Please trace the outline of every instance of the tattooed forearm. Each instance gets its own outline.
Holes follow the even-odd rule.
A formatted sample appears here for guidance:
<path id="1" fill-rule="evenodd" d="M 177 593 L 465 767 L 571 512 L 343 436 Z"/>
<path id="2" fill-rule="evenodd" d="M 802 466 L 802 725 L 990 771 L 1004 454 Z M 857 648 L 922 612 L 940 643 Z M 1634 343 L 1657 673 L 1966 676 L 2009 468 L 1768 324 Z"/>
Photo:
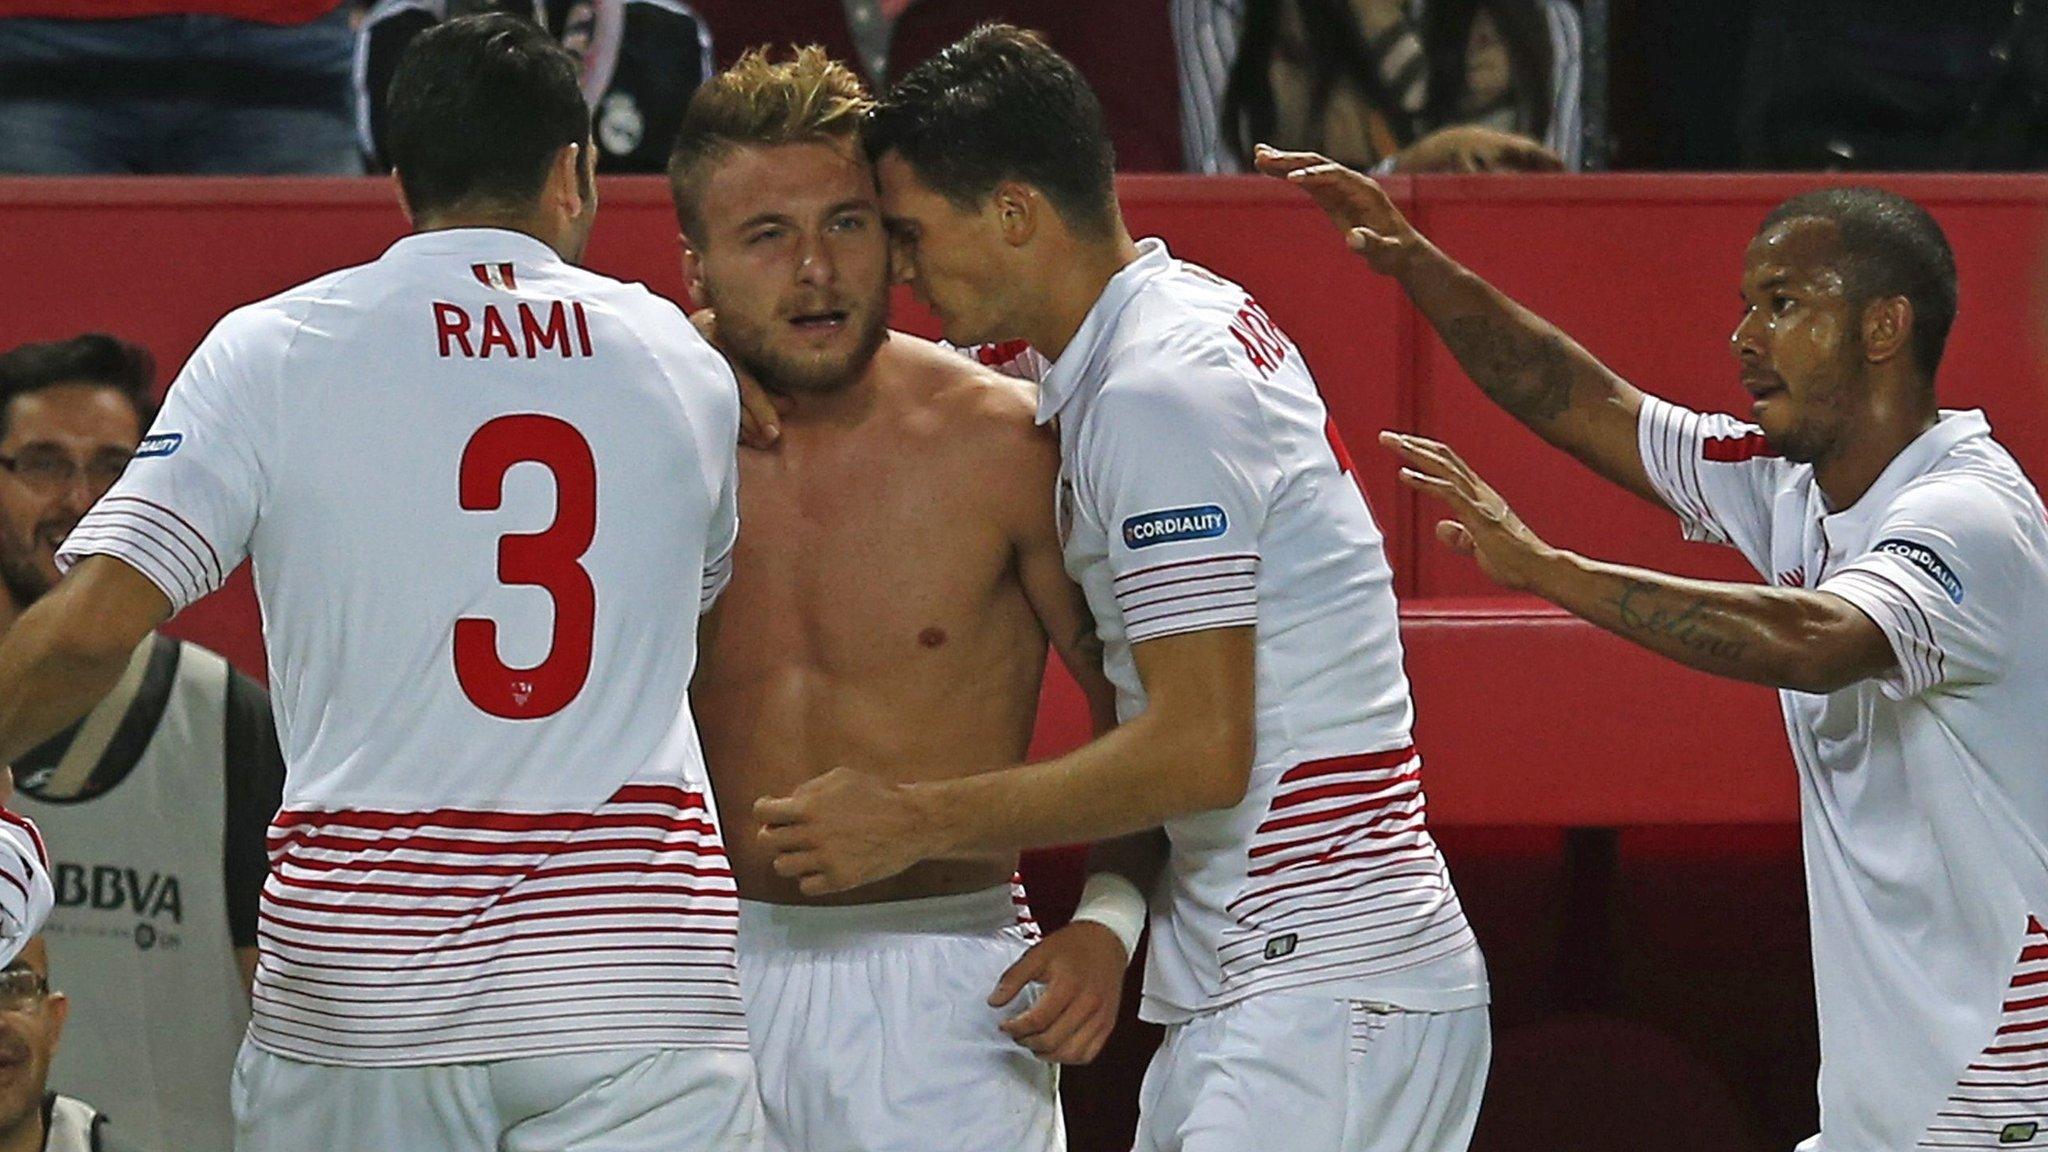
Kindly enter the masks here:
<path id="1" fill-rule="evenodd" d="M 1477 315 L 1451 318 L 1438 328 L 1446 345 L 1482 391 L 1518 419 L 1530 424 L 1546 424 L 1565 412 L 1572 404 L 1574 370 L 1567 339 L 1554 329 L 1532 328 L 1509 317 Z"/>
<path id="2" fill-rule="evenodd" d="M 1648 582 L 1631 579 L 1606 601 L 1622 631 L 1646 637 L 1663 637 L 1714 661 L 1739 661 L 1748 646 L 1747 641 L 1727 634 L 1713 622 L 1709 601 L 1705 597 L 1667 594 Z"/>

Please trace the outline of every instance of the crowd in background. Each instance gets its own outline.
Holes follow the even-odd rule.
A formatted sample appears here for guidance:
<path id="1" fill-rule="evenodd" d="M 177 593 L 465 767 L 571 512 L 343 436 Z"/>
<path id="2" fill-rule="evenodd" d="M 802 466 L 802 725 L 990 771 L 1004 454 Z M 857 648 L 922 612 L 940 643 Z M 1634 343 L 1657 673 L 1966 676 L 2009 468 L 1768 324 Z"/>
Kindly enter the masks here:
<path id="1" fill-rule="evenodd" d="M 469 12 L 497 8 L 532 15 L 580 59 L 605 171 L 658 172 L 683 106 L 702 79 L 753 45 L 821 43 L 879 87 L 985 19 L 1037 27 L 1082 69 L 1103 98 L 1123 171 L 1240 172 L 1255 141 L 1312 149 L 1383 171 L 1588 168 L 1949 169 L 2032 167 L 2048 92 L 2048 15 L 2012 0 L 1736 0 L 1707 6 L 1609 0 L 1591 38 L 1580 0 L 742 0 L 0 0 L 0 171 L 18 174 L 349 174 L 383 170 L 381 95 L 403 46 L 428 25 Z M 1610 111 L 1592 150 L 1584 112 L 1589 74 Z"/>

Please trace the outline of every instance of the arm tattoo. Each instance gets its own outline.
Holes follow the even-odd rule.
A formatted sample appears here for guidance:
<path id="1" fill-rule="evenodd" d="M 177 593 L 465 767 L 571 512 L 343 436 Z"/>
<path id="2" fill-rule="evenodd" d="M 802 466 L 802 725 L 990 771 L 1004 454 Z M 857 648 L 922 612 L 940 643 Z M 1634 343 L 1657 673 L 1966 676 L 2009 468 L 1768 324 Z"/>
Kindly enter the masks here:
<path id="1" fill-rule="evenodd" d="M 1571 407 L 1573 381 L 1571 358 L 1563 334 L 1550 329 L 1531 331 L 1514 320 L 1488 316 L 1465 316 L 1447 321 L 1439 330 L 1446 345 L 1482 391 L 1512 415 L 1528 425 L 1548 423 Z"/>
<path id="2" fill-rule="evenodd" d="M 1628 581 L 1615 597 L 1606 601 L 1615 611 L 1621 627 L 1629 633 L 1666 637 L 1693 651 L 1714 659 L 1732 661 L 1740 659 L 1748 643 L 1717 630 L 1708 615 L 1708 600 L 1695 596 L 1681 608 L 1661 599 L 1656 585 L 1642 581 Z"/>

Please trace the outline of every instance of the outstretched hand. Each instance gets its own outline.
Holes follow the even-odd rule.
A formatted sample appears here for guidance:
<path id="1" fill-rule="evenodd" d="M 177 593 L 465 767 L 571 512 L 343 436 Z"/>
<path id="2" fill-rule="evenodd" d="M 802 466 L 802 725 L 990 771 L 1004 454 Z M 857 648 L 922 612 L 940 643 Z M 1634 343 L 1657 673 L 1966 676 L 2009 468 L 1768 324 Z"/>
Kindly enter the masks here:
<path id="1" fill-rule="evenodd" d="M 1381 434 L 1380 443 L 1395 453 L 1405 464 L 1398 477 L 1405 485 L 1444 501 L 1454 518 L 1436 524 L 1436 537 L 1454 552 L 1474 558 L 1489 578 L 1506 587 L 1519 590 L 1529 587 L 1538 564 L 1548 557 L 1552 550 L 1522 522 L 1500 495 L 1483 480 L 1447 445 L 1432 439 L 1388 431 Z"/>
<path id="2" fill-rule="evenodd" d="M 1254 161 L 1258 171 L 1302 188 L 1346 236 L 1347 244 L 1381 274 L 1397 275 L 1411 255 L 1428 242 L 1406 220 L 1375 180 L 1316 153 L 1280 151 L 1262 144 L 1255 150 Z"/>

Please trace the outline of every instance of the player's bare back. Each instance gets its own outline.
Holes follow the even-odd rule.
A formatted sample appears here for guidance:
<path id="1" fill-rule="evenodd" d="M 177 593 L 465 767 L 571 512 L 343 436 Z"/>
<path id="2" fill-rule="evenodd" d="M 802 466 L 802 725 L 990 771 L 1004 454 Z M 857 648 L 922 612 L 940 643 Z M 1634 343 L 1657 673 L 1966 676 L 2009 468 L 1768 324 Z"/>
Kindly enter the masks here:
<path id="1" fill-rule="evenodd" d="M 843 764 L 908 780 L 961 775 L 1017 763 L 1030 741 L 1048 639 L 1024 591 L 1017 566 L 1021 539 L 1049 529 L 1058 453 L 1050 437 L 1032 424 L 1033 393 L 935 345 L 896 333 L 874 357 L 871 401 L 824 419 L 787 418 L 773 449 L 741 452 L 741 532 L 717 633 L 693 686 L 693 698 L 740 891 L 745 899 L 782 903 L 857 903 L 974 891 L 1007 881 L 1015 859 L 928 862 L 889 881 L 820 901 L 772 872 L 772 854 L 758 848 L 752 805 Z"/>

